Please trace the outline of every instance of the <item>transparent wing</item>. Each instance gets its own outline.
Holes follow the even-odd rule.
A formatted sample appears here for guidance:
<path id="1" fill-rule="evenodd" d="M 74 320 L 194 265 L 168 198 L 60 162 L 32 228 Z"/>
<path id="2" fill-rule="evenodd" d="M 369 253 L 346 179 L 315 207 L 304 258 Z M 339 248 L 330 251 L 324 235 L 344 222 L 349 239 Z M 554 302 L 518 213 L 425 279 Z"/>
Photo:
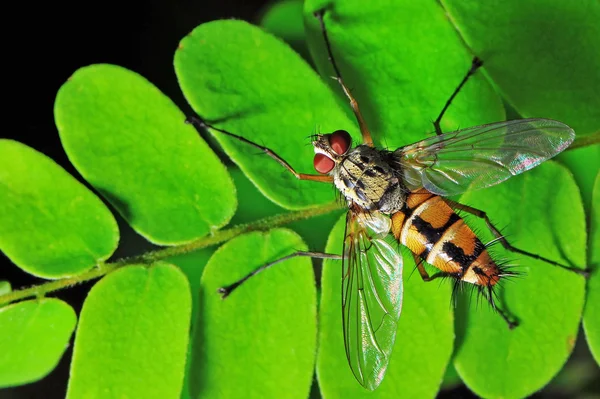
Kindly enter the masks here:
<path id="1" fill-rule="evenodd" d="M 435 194 L 445 196 L 458 194 L 470 189 L 478 189 L 494 185 L 534 167 L 561 152 L 571 144 L 575 137 L 575 132 L 568 126 L 560 122 L 547 119 L 525 119 L 495 123 L 465 129 L 430 138 L 401 148 L 394 152 L 395 159 L 403 169 L 405 181 L 409 189 L 414 190 L 422 187 Z"/>
<path id="2" fill-rule="evenodd" d="M 401 310 L 403 289 L 402 280 L 402 258 L 392 246 L 384 240 L 391 227 L 390 219 L 382 214 L 373 213 L 364 215 L 349 211 L 347 215 L 343 258 L 342 302 L 344 343 L 348 362 L 357 380 L 366 388 L 372 390 L 378 387 L 384 376 L 392 351 Z"/>

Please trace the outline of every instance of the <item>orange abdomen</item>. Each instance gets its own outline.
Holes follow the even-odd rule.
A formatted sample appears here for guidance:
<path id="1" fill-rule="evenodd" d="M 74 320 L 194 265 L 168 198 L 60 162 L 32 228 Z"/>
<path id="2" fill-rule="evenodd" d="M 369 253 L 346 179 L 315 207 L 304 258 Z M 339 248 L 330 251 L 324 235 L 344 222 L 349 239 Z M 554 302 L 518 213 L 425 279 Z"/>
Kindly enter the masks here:
<path id="1" fill-rule="evenodd" d="M 500 278 L 500 270 L 489 254 L 488 250 L 471 229 L 442 198 L 422 189 L 408 195 L 404 209 L 392 215 L 392 232 L 397 240 L 411 250 L 415 255 L 444 272 L 466 282 L 478 285 L 491 286 L 496 284 Z"/>

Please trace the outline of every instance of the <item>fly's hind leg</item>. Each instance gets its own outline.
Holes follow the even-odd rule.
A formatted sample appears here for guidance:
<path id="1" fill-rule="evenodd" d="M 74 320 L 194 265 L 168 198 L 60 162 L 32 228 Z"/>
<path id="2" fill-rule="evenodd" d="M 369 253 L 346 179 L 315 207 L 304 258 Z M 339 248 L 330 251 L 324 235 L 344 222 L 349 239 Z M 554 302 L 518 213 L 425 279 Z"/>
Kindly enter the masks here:
<path id="1" fill-rule="evenodd" d="M 339 70 L 332 52 L 331 44 L 328 35 L 323 19 L 325 11 L 321 10 L 314 14 L 319 22 L 324 39 L 329 59 L 336 75 L 335 77 L 349 101 L 358 123 L 361 133 L 363 141 L 363 144 L 373 147 L 374 146 L 370 132 L 359 108 L 358 103 L 351 93 L 350 91 L 343 81 Z"/>
<path id="2" fill-rule="evenodd" d="M 445 200 L 453 209 L 465 211 L 484 220 L 488 228 L 496 238 L 494 241 L 499 241 L 506 250 L 524 255 L 535 259 L 580 275 L 586 278 L 589 277 L 590 271 L 589 269 L 579 269 L 568 266 L 530 252 L 517 248 L 510 244 L 493 223 L 489 219 L 487 215 L 484 211 L 446 199 Z"/>
<path id="3" fill-rule="evenodd" d="M 247 281 L 248 279 L 269 268 L 284 261 L 297 257 L 307 257 L 321 259 L 332 259 L 341 260 L 343 256 L 318 252 L 298 251 L 261 266 L 247 274 L 247 275 L 233 283 L 224 287 L 219 288 L 218 291 L 221 295 L 223 299 L 230 295 L 233 291 Z"/>
<path id="4" fill-rule="evenodd" d="M 440 125 L 442 119 L 445 113 L 454 99 L 472 75 L 483 65 L 483 61 L 477 57 L 473 57 L 472 64 L 469 70 L 452 94 L 446 102 L 442 110 L 439 115 L 433 123 L 435 130 L 437 135 L 443 135 Z"/>
<path id="5" fill-rule="evenodd" d="M 297 179 L 331 183 L 333 179 L 330 175 L 319 175 L 299 173 L 294 170 L 291 165 L 269 148 L 262 146 L 243 137 L 216 127 L 208 123 L 204 120 L 198 117 L 188 117 L 185 122 L 193 125 L 197 128 L 211 129 L 219 132 L 225 135 L 236 139 L 258 149 L 276 161 L 294 175 Z"/>

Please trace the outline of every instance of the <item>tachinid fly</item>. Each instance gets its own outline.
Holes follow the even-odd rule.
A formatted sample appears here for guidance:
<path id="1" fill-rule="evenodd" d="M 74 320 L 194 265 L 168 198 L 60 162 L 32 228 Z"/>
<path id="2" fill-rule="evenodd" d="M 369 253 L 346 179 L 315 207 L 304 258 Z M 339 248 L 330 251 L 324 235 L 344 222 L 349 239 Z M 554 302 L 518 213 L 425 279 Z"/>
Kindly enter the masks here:
<path id="1" fill-rule="evenodd" d="M 361 131 L 362 144 L 353 147 L 348 132 L 341 130 L 328 134 L 319 134 L 314 137 L 314 166 L 319 175 L 298 173 L 272 150 L 195 118 L 190 121 L 240 140 L 266 153 L 299 179 L 333 183 L 348 203 L 343 255 L 308 252 L 296 252 L 259 268 L 242 279 L 218 291 L 225 297 L 256 273 L 284 260 L 297 256 L 308 256 L 316 258 L 342 259 L 342 314 L 345 351 L 351 370 L 360 384 L 370 390 L 377 388 L 382 381 L 390 359 L 402 306 L 402 257 L 385 239 L 389 235 L 412 251 L 419 273 L 425 282 L 438 277 L 452 277 L 456 283 L 472 283 L 512 329 L 517 324 L 505 311 L 496 306 L 493 287 L 505 277 L 513 274 L 497 263 L 488 252 L 489 243 L 485 245 L 455 211 L 461 210 L 482 218 L 500 243 L 508 250 L 532 257 L 585 276 L 587 271 L 572 268 L 514 247 L 503 237 L 484 212 L 442 197 L 492 186 L 532 168 L 561 152 L 571 144 L 575 137 L 574 131 L 562 122 L 546 119 L 529 119 L 501 122 L 445 133 L 440 130 L 440 121 L 451 102 L 469 78 L 483 63 L 476 57 L 467 74 L 452 94 L 434 123 L 436 136 L 391 151 L 375 147 L 368 128 L 356 101 L 345 85 L 335 62 L 323 20 L 323 12 L 315 14 L 320 22 L 325 43 L 337 80 L 349 100 Z M 422 263 L 425 262 L 440 270 L 435 275 L 429 276 Z"/>

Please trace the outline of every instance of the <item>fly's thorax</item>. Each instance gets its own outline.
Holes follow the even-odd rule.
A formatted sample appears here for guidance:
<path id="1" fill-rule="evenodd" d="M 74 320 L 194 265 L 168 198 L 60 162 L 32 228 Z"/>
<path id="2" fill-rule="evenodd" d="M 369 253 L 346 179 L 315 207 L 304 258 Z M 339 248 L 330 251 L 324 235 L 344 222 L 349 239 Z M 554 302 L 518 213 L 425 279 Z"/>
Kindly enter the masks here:
<path id="1" fill-rule="evenodd" d="M 406 192 L 402 184 L 399 171 L 392 166 L 390 154 L 386 151 L 373 148 L 368 146 L 360 145 L 347 152 L 333 170 L 334 184 L 350 204 L 354 204 L 368 211 L 379 211 L 387 214 L 395 212 L 401 209 L 404 203 Z"/>

